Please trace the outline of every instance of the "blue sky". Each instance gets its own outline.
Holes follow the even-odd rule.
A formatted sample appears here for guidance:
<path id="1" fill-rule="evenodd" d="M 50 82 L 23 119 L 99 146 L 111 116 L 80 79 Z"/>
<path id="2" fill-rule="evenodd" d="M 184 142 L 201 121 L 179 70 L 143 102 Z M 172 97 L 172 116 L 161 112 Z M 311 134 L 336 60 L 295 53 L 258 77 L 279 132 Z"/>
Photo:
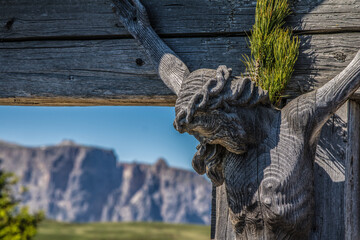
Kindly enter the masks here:
<path id="1" fill-rule="evenodd" d="M 0 106 L 0 139 L 28 146 L 54 145 L 65 139 L 70 139 L 80 144 L 97 146 L 114 149 L 119 160 L 128 162 L 133 161 L 149 163 L 153 163 L 160 157 L 165 158 L 170 165 L 176 167 L 191 169 L 191 163 L 192 157 L 196 150 L 197 140 L 188 134 L 180 134 L 173 128 L 174 112 L 174 107 L 26 107 Z"/>

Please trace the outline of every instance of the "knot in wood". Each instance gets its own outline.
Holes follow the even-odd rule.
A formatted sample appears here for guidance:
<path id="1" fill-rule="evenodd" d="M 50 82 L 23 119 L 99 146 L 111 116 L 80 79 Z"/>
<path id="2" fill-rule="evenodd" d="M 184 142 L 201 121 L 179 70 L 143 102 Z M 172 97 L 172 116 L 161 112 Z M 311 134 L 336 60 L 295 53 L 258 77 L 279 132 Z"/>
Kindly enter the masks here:
<path id="1" fill-rule="evenodd" d="M 12 19 L 8 20 L 4 27 L 8 30 L 12 30 L 11 29 L 15 21 L 15 18 L 10 18 Z"/>
<path id="2" fill-rule="evenodd" d="M 144 61 L 140 58 L 137 58 L 136 60 L 136 64 L 139 66 L 143 66 L 144 65 Z"/>

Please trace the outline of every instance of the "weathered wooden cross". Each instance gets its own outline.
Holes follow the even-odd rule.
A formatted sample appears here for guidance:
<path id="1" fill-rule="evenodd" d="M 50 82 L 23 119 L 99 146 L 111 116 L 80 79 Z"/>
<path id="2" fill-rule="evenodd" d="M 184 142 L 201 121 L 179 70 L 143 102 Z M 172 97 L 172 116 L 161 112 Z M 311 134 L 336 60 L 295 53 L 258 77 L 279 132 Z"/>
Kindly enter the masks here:
<path id="1" fill-rule="evenodd" d="M 294 3 L 295 13 L 290 20 L 294 25 L 302 22 L 297 33 L 302 34 L 303 46 L 295 75 L 286 93 L 293 97 L 316 88 L 316 90 L 302 95 L 289 102 L 281 111 L 273 108 L 268 102 L 266 92 L 255 86 L 249 79 L 233 77 L 232 72 L 241 73 L 239 57 L 246 49 L 244 30 L 248 30 L 252 24 L 254 4 L 249 2 L 195 1 L 145 1 L 147 6 L 158 32 L 167 39 L 174 52 L 158 36 L 152 28 L 145 9 L 138 0 L 116 0 L 114 8 L 116 15 L 110 12 L 108 3 L 99 0 L 88 4 L 75 1 L 55 1 L 50 3 L 44 0 L 35 4 L 29 1 L 27 5 L 19 1 L 3 1 L 0 17 L 4 23 L 1 31 L 0 104 L 23 105 L 161 105 L 175 104 L 176 117 L 174 125 L 178 131 L 191 133 L 201 142 L 193 161 L 194 169 L 201 174 L 206 173 L 214 184 L 212 239 L 357 239 L 359 232 L 359 135 L 359 123 L 360 109 L 355 91 L 360 85 L 360 29 L 359 2 L 306 1 Z M 347 143 L 342 119 L 332 114 L 350 98 L 354 99 L 348 103 L 348 132 Z M 144 56 L 127 35 L 129 31 L 145 50 L 148 57 Z M 321 139 L 320 130 L 330 117 L 329 121 Z M 175 93 L 176 97 L 158 80 L 157 74 L 170 90 Z M 126 28 L 126 31 L 118 26 L 117 17 Z M 317 165 L 314 165 L 317 144 Z M 233 67 L 233 71 L 224 66 L 220 63 Z"/>

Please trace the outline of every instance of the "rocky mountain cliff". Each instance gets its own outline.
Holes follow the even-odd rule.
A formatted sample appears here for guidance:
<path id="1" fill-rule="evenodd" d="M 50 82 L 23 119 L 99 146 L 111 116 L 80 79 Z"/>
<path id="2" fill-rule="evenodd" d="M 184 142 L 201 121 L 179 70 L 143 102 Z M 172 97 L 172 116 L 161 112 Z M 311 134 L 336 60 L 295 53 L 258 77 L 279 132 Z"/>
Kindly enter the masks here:
<path id="1" fill-rule="evenodd" d="M 204 224 L 209 224 L 210 220 L 211 185 L 207 180 L 193 172 L 169 167 L 164 160 L 160 159 L 153 165 L 133 163 L 122 163 L 117 161 L 113 151 L 95 147 L 81 146 L 69 141 L 65 141 L 58 145 L 45 147 L 27 147 L 0 142 L 0 167 L 6 171 L 12 171 L 21 178 L 20 184 L 26 186 L 29 191 L 22 197 L 23 203 L 29 206 L 31 210 L 43 209 L 49 218 L 64 221 L 86 222 L 91 221 L 149 221 L 182 222 Z"/>

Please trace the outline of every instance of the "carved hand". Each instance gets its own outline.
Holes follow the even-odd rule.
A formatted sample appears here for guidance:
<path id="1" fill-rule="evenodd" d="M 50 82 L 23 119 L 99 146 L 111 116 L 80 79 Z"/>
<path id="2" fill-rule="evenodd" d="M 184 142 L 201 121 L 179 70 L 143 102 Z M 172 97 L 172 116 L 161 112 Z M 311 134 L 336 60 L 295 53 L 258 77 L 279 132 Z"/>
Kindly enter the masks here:
<path id="1" fill-rule="evenodd" d="M 160 39 L 151 26 L 147 15 L 145 7 L 141 4 L 139 0 L 113 0 L 114 5 L 113 9 L 119 18 L 120 21 L 145 50 L 149 58 L 155 66 L 160 77 L 163 81 L 175 94 L 179 94 L 182 81 L 186 78 L 189 73 L 189 71 L 187 67 L 175 53 Z"/>
<path id="2" fill-rule="evenodd" d="M 145 7 L 141 4 L 139 0 L 113 0 L 114 5 L 113 10 L 117 15 L 118 16 L 120 21 L 126 28 L 129 32 L 131 34 L 136 38 L 137 38 L 140 31 L 145 27 L 150 27 L 150 23 L 148 17 Z"/>

